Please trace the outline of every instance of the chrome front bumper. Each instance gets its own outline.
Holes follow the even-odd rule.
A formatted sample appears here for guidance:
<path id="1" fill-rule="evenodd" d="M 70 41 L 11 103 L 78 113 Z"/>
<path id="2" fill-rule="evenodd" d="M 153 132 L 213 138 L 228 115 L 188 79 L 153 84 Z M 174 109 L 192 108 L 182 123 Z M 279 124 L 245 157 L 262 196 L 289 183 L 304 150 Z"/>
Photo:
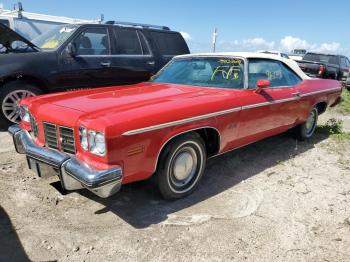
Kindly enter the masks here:
<path id="1" fill-rule="evenodd" d="M 46 177 L 55 175 L 59 176 L 63 188 L 67 190 L 76 190 L 85 188 L 102 198 L 106 198 L 118 192 L 121 186 L 122 180 L 122 168 L 113 168 L 106 170 L 97 170 L 80 161 L 74 157 L 67 154 L 43 147 L 38 146 L 33 142 L 32 138 L 28 132 L 17 125 L 9 126 L 8 132 L 12 135 L 15 148 L 18 153 L 26 155 L 29 168 L 33 170 L 41 177 Z"/>

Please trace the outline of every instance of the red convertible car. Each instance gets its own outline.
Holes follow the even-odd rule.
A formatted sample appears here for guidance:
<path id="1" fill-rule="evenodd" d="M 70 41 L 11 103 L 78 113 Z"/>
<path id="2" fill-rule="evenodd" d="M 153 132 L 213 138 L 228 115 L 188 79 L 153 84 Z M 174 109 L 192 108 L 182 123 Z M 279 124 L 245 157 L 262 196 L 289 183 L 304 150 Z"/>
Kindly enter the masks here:
<path id="1" fill-rule="evenodd" d="M 17 152 L 26 155 L 28 166 L 40 176 L 57 175 L 66 190 L 88 189 L 101 197 L 109 197 L 118 191 L 122 184 L 148 179 L 154 174 L 161 193 L 167 199 L 179 198 L 191 193 L 197 186 L 204 171 L 207 158 L 212 157 L 294 128 L 300 140 L 310 138 L 314 132 L 319 114 L 339 103 L 342 89 L 338 80 L 311 79 L 303 73 L 294 61 L 273 54 L 251 53 L 216 53 L 179 56 L 175 58 L 148 82 L 134 85 L 63 93 L 29 98 L 21 101 L 21 123 L 10 127 L 9 131 L 12 135 Z"/>

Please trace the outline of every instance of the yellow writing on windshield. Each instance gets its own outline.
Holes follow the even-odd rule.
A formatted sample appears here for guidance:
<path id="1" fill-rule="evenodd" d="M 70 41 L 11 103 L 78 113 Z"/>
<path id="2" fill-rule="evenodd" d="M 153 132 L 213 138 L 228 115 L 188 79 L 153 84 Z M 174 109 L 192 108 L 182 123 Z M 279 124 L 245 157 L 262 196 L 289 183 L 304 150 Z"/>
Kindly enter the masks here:
<path id="1" fill-rule="evenodd" d="M 46 49 L 52 49 L 57 47 L 59 43 L 59 41 L 55 39 L 51 39 L 49 40 L 39 47 Z"/>
<path id="2" fill-rule="evenodd" d="M 211 77 L 211 81 L 212 80 L 217 76 L 222 76 L 222 78 L 227 80 L 231 79 L 234 80 L 239 79 L 240 72 L 241 70 L 240 66 L 230 66 L 226 65 L 224 66 L 218 66 L 214 71 Z"/>
<path id="3" fill-rule="evenodd" d="M 240 65 L 242 62 L 242 60 L 238 59 L 220 59 L 218 62 L 221 64 L 229 64 Z"/>

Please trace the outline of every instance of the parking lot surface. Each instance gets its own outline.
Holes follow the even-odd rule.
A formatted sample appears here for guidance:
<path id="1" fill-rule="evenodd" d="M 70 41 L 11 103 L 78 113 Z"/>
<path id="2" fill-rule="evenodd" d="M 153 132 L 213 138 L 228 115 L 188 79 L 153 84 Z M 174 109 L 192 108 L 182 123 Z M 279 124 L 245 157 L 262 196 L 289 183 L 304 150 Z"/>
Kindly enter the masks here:
<path id="1" fill-rule="evenodd" d="M 56 178 L 40 179 L 27 169 L 25 158 L 15 153 L 10 136 L 5 132 L 0 132 L 0 261 L 19 260 L 44 261 L 218 261 L 226 260 L 239 261 L 350 261 L 350 140 L 338 139 L 326 133 L 318 133 L 308 142 L 298 142 L 287 133 L 256 143 L 210 160 L 202 181 L 196 192 L 187 198 L 171 202 L 163 200 L 154 185 L 148 181 L 124 186 L 118 194 L 108 199 L 101 199 L 86 191 L 63 193 Z M 343 116 L 345 129 L 349 127 L 350 120 Z M 324 122 L 332 116 L 326 113 L 320 120 Z"/>

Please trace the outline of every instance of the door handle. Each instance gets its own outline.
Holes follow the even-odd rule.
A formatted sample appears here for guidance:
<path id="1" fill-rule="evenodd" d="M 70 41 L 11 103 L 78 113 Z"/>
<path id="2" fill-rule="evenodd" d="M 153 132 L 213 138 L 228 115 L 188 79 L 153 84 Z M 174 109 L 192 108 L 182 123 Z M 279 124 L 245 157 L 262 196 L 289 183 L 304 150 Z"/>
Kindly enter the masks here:
<path id="1" fill-rule="evenodd" d="M 99 64 L 103 67 L 110 67 L 111 66 L 111 62 L 102 62 Z"/>
<path id="2" fill-rule="evenodd" d="M 148 61 L 147 64 L 150 65 L 155 65 L 155 61 Z"/>
<path id="3" fill-rule="evenodd" d="M 299 92 L 295 92 L 291 94 L 294 96 L 299 97 L 301 96 L 301 93 Z"/>

